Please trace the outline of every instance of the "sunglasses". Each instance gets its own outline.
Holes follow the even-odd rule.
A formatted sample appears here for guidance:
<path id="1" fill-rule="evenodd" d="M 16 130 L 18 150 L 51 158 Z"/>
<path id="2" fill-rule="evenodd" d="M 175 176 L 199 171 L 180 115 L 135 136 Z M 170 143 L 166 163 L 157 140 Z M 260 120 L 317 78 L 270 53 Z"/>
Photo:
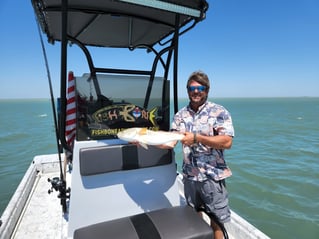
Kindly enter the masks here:
<path id="1" fill-rule="evenodd" d="M 193 92 L 196 90 L 199 92 L 202 92 L 206 90 L 206 86 L 189 86 L 187 87 L 188 91 Z"/>

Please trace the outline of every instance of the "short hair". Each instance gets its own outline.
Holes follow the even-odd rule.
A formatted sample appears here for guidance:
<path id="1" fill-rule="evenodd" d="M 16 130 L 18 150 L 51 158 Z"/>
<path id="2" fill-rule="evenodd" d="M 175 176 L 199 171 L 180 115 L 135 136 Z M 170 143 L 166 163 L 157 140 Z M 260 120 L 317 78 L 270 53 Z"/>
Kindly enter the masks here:
<path id="1" fill-rule="evenodd" d="M 189 77 L 188 81 L 187 82 L 187 87 L 186 85 L 187 89 L 189 85 L 190 85 L 191 81 L 195 81 L 204 86 L 206 86 L 207 90 L 207 92 L 209 91 L 210 87 L 210 82 L 208 76 L 204 72 L 200 71 L 196 71 L 192 73 Z"/>

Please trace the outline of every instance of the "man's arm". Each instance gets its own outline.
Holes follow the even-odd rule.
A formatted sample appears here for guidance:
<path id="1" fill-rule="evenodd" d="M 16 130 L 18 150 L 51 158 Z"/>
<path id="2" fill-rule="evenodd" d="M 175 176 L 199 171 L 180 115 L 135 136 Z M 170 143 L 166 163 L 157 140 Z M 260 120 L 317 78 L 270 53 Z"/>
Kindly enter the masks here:
<path id="1" fill-rule="evenodd" d="M 184 144 L 189 146 L 195 143 L 201 143 L 215 149 L 227 149 L 231 148 L 232 144 L 232 137 L 227 135 L 206 136 L 205 135 L 190 133 L 192 132 L 186 132 L 185 135 L 185 137 L 180 141 Z"/>

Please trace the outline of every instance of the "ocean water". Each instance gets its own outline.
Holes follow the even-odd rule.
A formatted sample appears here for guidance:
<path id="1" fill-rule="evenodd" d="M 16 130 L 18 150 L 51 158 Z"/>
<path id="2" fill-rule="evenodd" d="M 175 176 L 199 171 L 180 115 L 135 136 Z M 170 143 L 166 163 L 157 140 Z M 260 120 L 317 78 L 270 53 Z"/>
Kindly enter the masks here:
<path id="1" fill-rule="evenodd" d="M 233 147 L 226 151 L 226 160 L 233 171 L 233 176 L 227 180 L 227 185 L 232 209 L 272 238 L 289 239 L 296 238 L 318 238 L 319 232 L 319 98 L 218 98 L 212 100 L 226 107 L 232 114 L 236 135 L 233 141 Z M 53 153 L 57 152 L 50 100 L 0 100 L 0 213 L 2 213 L 32 160 L 35 155 Z M 176 156 L 180 168 L 181 148 L 179 144 L 176 148 Z M 180 106 L 185 105 L 188 100 L 180 100 Z"/>

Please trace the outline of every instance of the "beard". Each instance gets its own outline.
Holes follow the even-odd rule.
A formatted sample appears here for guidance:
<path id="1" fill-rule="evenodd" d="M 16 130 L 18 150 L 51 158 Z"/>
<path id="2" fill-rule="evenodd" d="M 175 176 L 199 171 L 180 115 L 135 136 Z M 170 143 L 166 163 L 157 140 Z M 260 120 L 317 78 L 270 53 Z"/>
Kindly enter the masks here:
<path id="1" fill-rule="evenodd" d="M 206 102 L 207 98 L 207 93 L 191 93 L 190 95 L 189 93 L 189 98 L 191 107 L 195 110 L 197 110 L 199 106 L 203 105 Z"/>

